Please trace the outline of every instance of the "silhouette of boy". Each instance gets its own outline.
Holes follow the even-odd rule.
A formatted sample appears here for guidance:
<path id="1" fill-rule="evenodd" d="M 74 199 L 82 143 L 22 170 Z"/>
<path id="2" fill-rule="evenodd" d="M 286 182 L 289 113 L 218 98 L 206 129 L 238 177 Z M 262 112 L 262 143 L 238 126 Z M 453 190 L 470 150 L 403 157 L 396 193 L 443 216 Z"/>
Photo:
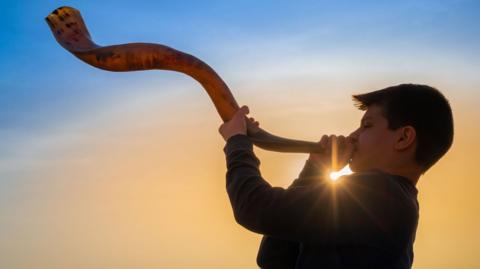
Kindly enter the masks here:
<path id="1" fill-rule="evenodd" d="M 323 152 L 316 154 L 311 153 L 298 178 L 286 189 L 272 186 L 262 178 L 259 168 L 260 162 L 253 152 L 253 145 L 247 134 L 246 119 L 258 124 L 254 119 L 245 117 L 249 113 L 248 106 L 241 107 L 232 119 L 219 127 L 219 131 L 225 140 L 227 190 L 236 221 L 246 229 L 263 235 L 256 263 L 264 269 L 279 268 L 411 268 L 414 256 L 413 248 L 419 215 L 416 184 L 420 177 L 448 151 L 453 141 L 453 116 L 448 100 L 436 89 L 426 85 L 402 84 L 371 92 L 352 96 L 358 108 L 365 111 L 359 128 L 347 136 L 324 135 L 318 143 Z M 353 173 L 341 177 L 335 182 L 328 179 L 329 172 L 339 170 L 348 164 Z M 337 147 L 336 159 L 332 161 L 332 145 Z"/>

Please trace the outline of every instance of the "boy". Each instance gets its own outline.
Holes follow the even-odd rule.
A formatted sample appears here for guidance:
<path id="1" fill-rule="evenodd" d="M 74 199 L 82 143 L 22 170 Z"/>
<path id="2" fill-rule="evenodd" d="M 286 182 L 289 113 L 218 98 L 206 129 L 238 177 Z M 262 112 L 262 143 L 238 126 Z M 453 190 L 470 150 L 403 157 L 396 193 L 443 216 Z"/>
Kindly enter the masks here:
<path id="1" fill-rule="evenodd" d="M 253 145 L 247 134 L 245 119 L 249 107 L 243 106 L 231 120 L 221 125 L 219 131 L 227 143 L 224 148 L 227 165 L 227 190 L 236 221 L 247 229 L 264 235 L 257 258 L 257 264 L 264 269 L 277 268 L 411 268 L 413 261 L 413 249 L 419 214 L 416 184 L 420 177 L 448 151 L 453 141 L 453 116 L 448 100 L 436 89 L 425 85 L 403 84 L 368 93 L 352 96 L 358 108 L 365 111 L 360 127 L 348 136 L 323 136 L 319 143 L 322 153 L 311 154 L 299 176 L 288 189 L 273 187 L 262 178 L 259 169 L 260 162 L 253 152 Z M 339 170 L 348 164 L 353 174 L 339 178 L 336 183 L 327 179 L 329 172 Z M 337 146 L 337 158 L 331 163 L 332 144 Z"/>

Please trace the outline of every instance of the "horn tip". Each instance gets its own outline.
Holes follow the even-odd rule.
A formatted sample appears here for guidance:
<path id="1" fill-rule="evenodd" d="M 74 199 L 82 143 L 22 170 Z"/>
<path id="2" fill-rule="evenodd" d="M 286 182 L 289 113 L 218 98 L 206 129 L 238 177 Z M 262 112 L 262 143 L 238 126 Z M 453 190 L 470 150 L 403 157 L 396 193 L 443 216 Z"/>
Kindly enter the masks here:
<path id="1" fill-rule="evenodd" d="M 69 10 L 76 10 L 75 8 L 67 6 L 61 6 L 57 8 L 51 12 L 51 14 L 60 15 L 58 14 L 64 10 L 64 9 Z"/>

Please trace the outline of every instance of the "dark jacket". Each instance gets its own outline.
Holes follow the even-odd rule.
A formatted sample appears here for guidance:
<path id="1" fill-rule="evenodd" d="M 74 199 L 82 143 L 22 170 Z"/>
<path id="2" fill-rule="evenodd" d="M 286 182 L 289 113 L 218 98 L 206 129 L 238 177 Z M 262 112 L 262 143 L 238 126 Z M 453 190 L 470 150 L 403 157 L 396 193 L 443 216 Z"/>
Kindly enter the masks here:
<path id="1" fill-rule="evenodd" d="M 418 220 L 417 188 L 404 177 L 389 174 L 376 170 L 343 176 L 334 182 L 327 179 L 326 175 L 317 169 L 308 160 L 299 176 L 288 189 L 273 187 L 263 179 L 259 170 L 260 161 L 253 152 L 253 144 L 247 135 L 238 134 L 229 138 L 224 148 L 227 163 L 226 184 L 235 219 L 241 225 L 251 231 L 264 235 L 257 258 L 257 264 L 262 268 L 297 268 L 411 268 L 413 260 L 413 246 Z"/>

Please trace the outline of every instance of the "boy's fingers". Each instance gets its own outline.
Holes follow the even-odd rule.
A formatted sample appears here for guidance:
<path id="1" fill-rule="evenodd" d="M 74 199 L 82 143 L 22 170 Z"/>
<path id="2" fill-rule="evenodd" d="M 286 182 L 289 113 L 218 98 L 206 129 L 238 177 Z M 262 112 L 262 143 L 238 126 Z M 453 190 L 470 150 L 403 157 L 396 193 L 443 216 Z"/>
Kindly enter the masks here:
<path id="1" fill-rule="evenodd" d="M 328 141 L 328 146 L 329 150 L 332 150 L 332 147 L 335 146 L 336 148 L 337 144 L 337 140 L 335 135 L 330 135 Z"/>
<path id="2" fill-rule="evenodd" d="M 243 106 L 241 107 L 235 112 L 234 117 L 234 118 L 238 118 L 245 117 L 247 116 L 245 115 L 249 113 L 249 111 L 247 106 Z"/>
<path id="3" fill-rule="evenodd" d="M 328 136 L 327 135 L 323 135 L 319 143 L 320 143 L 321 147 L 325 149 L 327 145 L 328 140 Z"/>
<path id="4" fill-rule="evenodd" d="M 330 145 L 335 142 L 332 142 L 335 140 L 336 143 L 336 136 L 334 135 L 330 135 L 328 138 L 328 142 Z"/>
<path id="5" fill-rule="evenodd" d="M 342 135 L 341 135 L 337 137 L 337 142 L 339 146 L 340 147 L 344 147 L 345 141 L 345 137 Z"/>

